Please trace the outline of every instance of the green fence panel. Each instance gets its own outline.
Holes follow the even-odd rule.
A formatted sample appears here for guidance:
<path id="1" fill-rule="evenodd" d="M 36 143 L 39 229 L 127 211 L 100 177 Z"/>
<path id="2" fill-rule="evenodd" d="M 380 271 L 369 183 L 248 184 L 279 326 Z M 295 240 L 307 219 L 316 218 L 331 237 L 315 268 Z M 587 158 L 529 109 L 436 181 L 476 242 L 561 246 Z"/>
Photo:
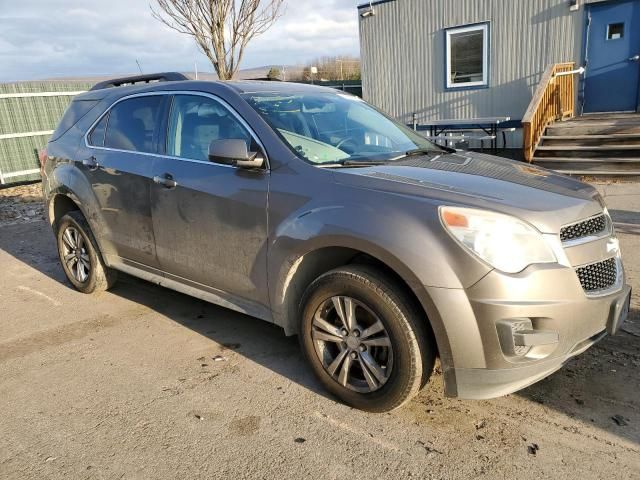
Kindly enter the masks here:
<path id="1" fill-rule="evenodd" d="M 7 84 L 0 84 L 0 183 L 5 185 L 39 179 L 39 173 L 31 173 L 39 169 L 36 152 L 44 148 L 49 138 L 49 134 L 12 138 L 13 134 L 25 134 L 37 132 L 49 132 L 55 129 L 66 108 L 73 98 L 72 93 L 89 90 L 93 84 L 86 82 L 55 82 L 26 82 Z M 59 92 L 63 95 L 54 95 Z"/>

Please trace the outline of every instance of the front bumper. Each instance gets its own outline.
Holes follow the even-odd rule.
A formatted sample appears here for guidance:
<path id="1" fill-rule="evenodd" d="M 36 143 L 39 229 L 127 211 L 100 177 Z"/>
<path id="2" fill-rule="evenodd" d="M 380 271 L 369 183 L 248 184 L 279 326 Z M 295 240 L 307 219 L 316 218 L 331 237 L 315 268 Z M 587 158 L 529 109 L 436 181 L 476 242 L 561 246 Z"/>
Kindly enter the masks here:
<path id="1" fill-rule="evenodd" d="M 621 285 L 610 294 L 593 297 L 587 296 L 581 286 L 572 267 L 557 264 L 532 266 L 519 274 L 509 275 L 493 271 L 470 289 L 448 289 L 425 287 L 442 321 L 448 343 L 446 358 L 442 358 L 446 395 L 472 399 L 491 398 L 508 394 L 536 382 L 556 371 L 570 358 L 581 353 L 609 334 L 613 334 L 619 329 L 631 288 L 625 284 L 623 273 Z M 550 333 L 543 344 L 527 347 L 517 355 L 506 346 L 500 325 L 506 322 L 526 322 L 531 333 L 540 332 Z"/>

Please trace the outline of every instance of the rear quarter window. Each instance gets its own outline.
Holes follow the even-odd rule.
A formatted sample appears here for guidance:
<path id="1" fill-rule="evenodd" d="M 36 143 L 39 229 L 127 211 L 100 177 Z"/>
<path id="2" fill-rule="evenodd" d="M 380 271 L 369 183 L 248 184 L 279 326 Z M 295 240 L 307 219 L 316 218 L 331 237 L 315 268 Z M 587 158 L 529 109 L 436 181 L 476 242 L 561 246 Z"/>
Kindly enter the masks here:
<path id="1" fill-rule="evenodd" d="M 55 131 L 54 132 L 51 137 L 52 141 L 56 140 L 62 136 L 99 103 L 99 100 L 74 100 L 67 108 Z"/>
<path id="2" fill-rule="evenodd" d="M 108 113 L 102 117 L 102 119 L 96 125 L 91 132 L 89 136 L 89 145 L 99 147 L 104 147 L 104 141 L 105 137 L 106 127 L 108 123 L 109 113 Z"/>

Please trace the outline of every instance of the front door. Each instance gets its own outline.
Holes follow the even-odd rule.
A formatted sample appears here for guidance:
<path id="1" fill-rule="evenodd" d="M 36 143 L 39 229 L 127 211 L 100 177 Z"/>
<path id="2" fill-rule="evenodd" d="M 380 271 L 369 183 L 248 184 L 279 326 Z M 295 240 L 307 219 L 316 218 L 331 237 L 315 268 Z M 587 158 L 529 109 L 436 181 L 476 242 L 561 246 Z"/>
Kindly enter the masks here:
<path id="1" fill-rule="evenodd" d="M 588 5 L 588 12 L 590 23 L 588 28 L 586 53 L 587 69 L 585 78 L 584 113 L 636 111 L 639 105 L 640 75 L 640 0 L 623 0 L 621 1 L 610 1 Z"/>
<path id="2" fill-rule="evenodd" d="M 193 94 L 178 94 L 173 97 L 167 128 L 166 156 L 158 157 L 154 163 L 153 174 L 157 183 L 152 186 L 151 204 L 157 254 L 161 270 L 178 277 L 263 306 L 268 306 L 266 277 L 267 225 L 267 201 L 269 174 L 267 170 L 251 171 L 209 162 L 208 148 L 211 141 L 221 139 L 245 139 L 251 149 L 256 149 L 255 141 L 248 130 L 226 105 L 212 97 Z"/>

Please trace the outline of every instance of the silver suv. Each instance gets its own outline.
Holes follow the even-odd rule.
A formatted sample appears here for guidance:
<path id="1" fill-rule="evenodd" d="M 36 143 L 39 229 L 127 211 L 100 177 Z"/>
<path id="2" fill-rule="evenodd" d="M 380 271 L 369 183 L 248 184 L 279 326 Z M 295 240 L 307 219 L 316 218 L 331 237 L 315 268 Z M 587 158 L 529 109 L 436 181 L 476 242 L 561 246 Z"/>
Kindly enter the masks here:
<path id="1" fill-rule="evenodd" d="M 72 285 L 86 294 L 111 288 L 119 271 L 282 326 L 287 335 L 298 334 L 304 354 L 321 384 L 346 403 L 368 411 L 385 412 L 403 405 L 427 383 L 439 355 L 447 396 L 480 399 L 507 394 L 542 379 L 607 335 L 617 332 L 628 311 L 631 290 L 625 281 L 618 242 L 606 206 L 593 187 L 547 170 L 478 153 L 460 152 L 438 147 L 356 97 L 325 88 L 277 82 L 188 82 L 177 73 L 106 81 L 74 99 L 47 147 L 43 168 L 43 185 L 49 219 L 56 235 L 61 263 Z"/>

